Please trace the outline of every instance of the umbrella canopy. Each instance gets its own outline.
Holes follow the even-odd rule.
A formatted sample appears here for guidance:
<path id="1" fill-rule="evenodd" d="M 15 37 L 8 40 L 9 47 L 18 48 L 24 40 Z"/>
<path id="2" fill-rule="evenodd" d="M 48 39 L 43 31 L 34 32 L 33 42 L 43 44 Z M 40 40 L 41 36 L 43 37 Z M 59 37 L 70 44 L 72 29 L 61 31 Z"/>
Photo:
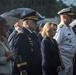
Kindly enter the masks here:
<path id="1" fill-rule="evenodd" d="M 9 12 L 9 16 L 12 16 L 18 18 L 22 18 L 23 16 L 35 11 L 35 10 L 28 8 L 16 8 L 18 9 L 14 9 L 10 11 Z"/>
<path id="2" fill-rule="evenodd" d="M 8 25 L 13 26 L 16 22 L 20 21 L 18 20 L 20 19 L 15 17 L 9 16 L 9 12 L 6 12 L 2 14 L 1 17 L 5 18 L 7 22 Z"/>
<path id="3" fill-rule="evenodd" d="M 18 9 L 14 9 L 10 11 L 6 12 L 0 15 L 2 16 L 0 17 L 4 17 L 6 19 L 8 24 L 10 25 L 16 23 L 18 20 L 19 22 L 19 19 L 23 17 L 25 15 L 27 15 L 32 12 L 36 12 L 37 15 L 40 21 L 41 20 L 45 18 L 35 10 L 34 10 L 30 8 L 16 8 Z"/>
<path id="4" fill-rule="evenodd" d="M 44 20 L 46 18 L 40 14 L 41 13 L 36 12 L 39 20 Z"/>
<path id="5" fill-rule="evenodd" d="M 48 18 L 44 18 L 46 19 L 40 20 L 38 21 L 38 25 L 48 23 L 46 22 L 51 22 L 57 24 L 59 23 L 57 19 Z"/>
<path id="6" fill-rule="evenodd" d="M 50 19 L 46 19 L 38 21 L 38 25 L 48 23 L 46 22 L 51 22 Z"/>

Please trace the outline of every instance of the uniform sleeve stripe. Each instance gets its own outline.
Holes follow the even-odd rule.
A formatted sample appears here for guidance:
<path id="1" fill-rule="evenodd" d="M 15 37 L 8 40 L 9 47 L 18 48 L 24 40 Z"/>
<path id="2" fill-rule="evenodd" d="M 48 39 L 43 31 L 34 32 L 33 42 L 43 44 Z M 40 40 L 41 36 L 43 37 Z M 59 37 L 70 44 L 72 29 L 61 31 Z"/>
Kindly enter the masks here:
<path id="1" fill-rule="evenodd" d="M 17 64 L 17 67 L 21 67 L 22 66 L 27 65 L 27 62 L 25 62 Z"/>

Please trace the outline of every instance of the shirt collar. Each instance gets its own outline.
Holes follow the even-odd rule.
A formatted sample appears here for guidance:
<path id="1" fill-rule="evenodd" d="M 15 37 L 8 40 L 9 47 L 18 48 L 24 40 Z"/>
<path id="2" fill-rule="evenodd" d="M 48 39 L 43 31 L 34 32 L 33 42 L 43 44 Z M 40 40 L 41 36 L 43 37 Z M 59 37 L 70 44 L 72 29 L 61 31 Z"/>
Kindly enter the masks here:
<path id="1" fill-rule="evenodd" d="M 30 33 L 33 33 L 30 29 L 26 28 Z"/>
<path id="2" fill-rule="evenodd" d="M 71 27 L 70 25 L 69 27 L 63 22 L 60 23 L 63 24 L 66 29 L 70 29 Z"/>

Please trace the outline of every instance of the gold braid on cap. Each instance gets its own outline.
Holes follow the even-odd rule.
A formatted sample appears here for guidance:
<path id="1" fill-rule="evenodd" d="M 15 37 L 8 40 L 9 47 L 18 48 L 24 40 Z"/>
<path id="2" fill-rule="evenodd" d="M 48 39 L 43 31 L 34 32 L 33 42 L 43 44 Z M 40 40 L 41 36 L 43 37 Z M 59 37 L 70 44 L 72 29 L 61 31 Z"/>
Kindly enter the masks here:
<path id="1" fill-rule="evenodd" d="M 21 19 L 23 20 L 30 19 L 37 20 L 39 19 L 35 16 L 30 16 L 28 17 L 23 18 L 25 19 Z"/>
<path id="2" fill-rule="evenodd" d="M 72 12 L 66 12 L 62 14 L 66 15 L 74 15 L 74 13 Z"/>

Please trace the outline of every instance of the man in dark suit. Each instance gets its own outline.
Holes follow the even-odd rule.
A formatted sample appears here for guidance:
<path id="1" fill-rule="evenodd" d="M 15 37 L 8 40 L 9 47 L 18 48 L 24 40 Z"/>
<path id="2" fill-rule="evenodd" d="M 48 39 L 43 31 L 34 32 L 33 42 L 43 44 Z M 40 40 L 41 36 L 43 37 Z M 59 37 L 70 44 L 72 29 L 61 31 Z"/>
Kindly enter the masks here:
<path id="1" fill-rule="evenodd" d="M 39 25 L 39 30 L 38 37 L 40 41 L 40 44 L 43 38 L 42 35 L 43 26 L 46 24 L 43 23 Z"/>
<path id="2" fill-rule="evenodd" d="M 13 32 L 9 35 L 8 40 L 9 45 L 11 50 L 15 53 L 14 47 L 15 37 L 17 34 L 17 33 L 21 32 L 23 26 L 22 25 L 22 21 L 20 19 L 19 22 L 15 23 Z M 14 64 L 13 75 L 17 74 L 16 75 L 18 74 L 19 75 L 19 71 L 15 63 Z"/>
<path id="3" fill-rule="evenodd" d="M 9 45 L 11 49 L 12 50 L 13 50 L 14 44 L 14 40 L 17 33 L 21 32 L 23 25 L 22 20 L 19 20 L 19 22 L 15 23 L 13 32 L 9 35 L 8 39 Z"/>
<path id="4" fill-rule="evenodd" d="M 36 16 L 36 12 L 33 12 L 27 15 L 25 15 L 21 18 L 23 21 L 23 28 L 21 32 L 17 33 L 16 37 L 15 35 L 14 50 L 15 50 L 14 54 L 15 56 L 14 55 L 15 59 L 15 63 L 17 66 L 17 67 L 22 75 L 42 75 L 41 66 L 41 56 L 40 45 L 37 35 L 33 32 L 36 30 L 37 26 L 38 17 Z"/>

